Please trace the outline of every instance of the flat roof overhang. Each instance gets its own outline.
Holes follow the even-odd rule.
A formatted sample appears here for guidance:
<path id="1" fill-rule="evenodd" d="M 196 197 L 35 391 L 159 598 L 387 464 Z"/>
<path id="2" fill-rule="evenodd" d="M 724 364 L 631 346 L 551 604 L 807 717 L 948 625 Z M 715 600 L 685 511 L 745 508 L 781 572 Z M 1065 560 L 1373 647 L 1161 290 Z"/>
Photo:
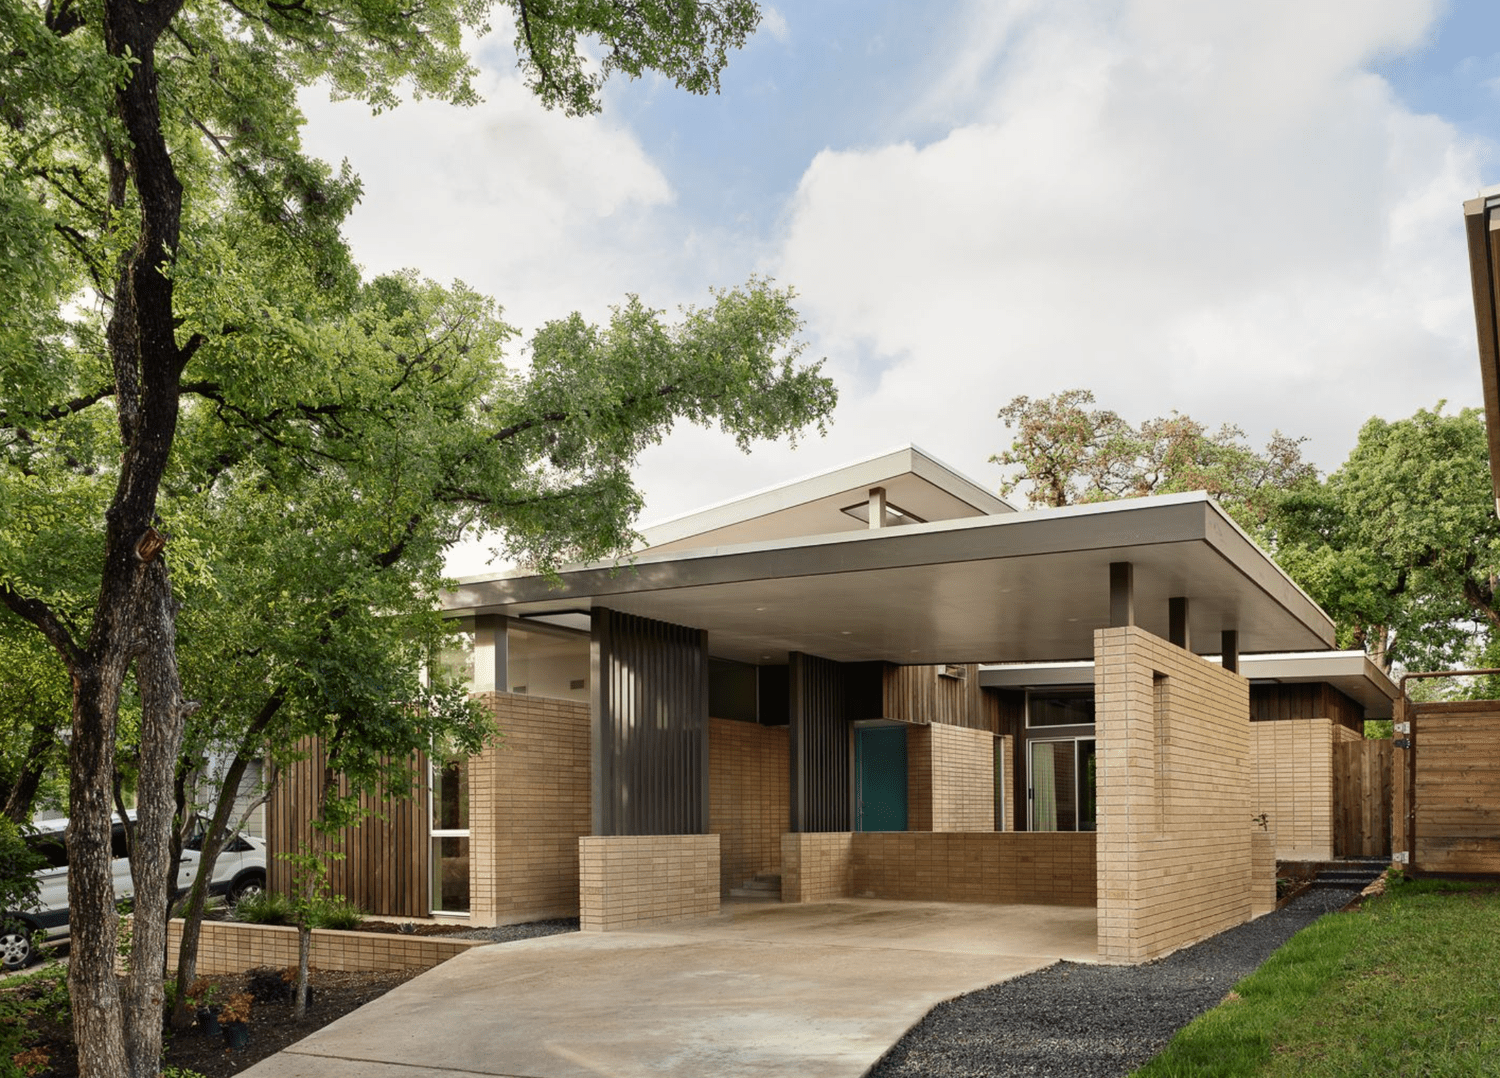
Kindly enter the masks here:
<path id="1" fill-rule="evenodd" d="M 1218 654 L 1222 630 L 1236 631 L 1241 653 L 1330 649 L 1334 639 L 1333 622 L 1203 493 L 1157 497 L 752 544 L 640 555 L 631 564 L 597 564 L 566 568 L 556 579 L 520 575 L 464 581 L 440 599 L 448 616 L 502 615 L 527 619 L 586 614 L 597 606 L 707 630 L 711 655 L 755 663 L 780 663 L 794 649 L 841 661 L 882 660 L 905 664 L 1091 659 L 1094 630 L 1109 625 L 1111 562 L 1133 563 L 1135 624 L 1166 638 L 1171 597 L 1189 598 L 1188 630 L 1196 652 Z"/>
<path id="2" fill-rule="evenodd" d="M 1478 197 L 1464 203 L 1465 221 L 1488 440 L 1493 492 L 1497 513 L 1500 513 L 1500 212 L 1500 186 L 1483 189 Z"/>
<path id="3" fill-rule="evenodd" d="M 1366 719 L 1387 719 L 1393 716 L 1398 690 L 1394 682 L 1361 651 L 1325 651 L 1319 652 L 1277 653 L 1241 656 L 1240 673 L 1254 684 L 1289 684 L 1328 683 L 1361 705 Z M 982 687 L 1026 689 L 1091 685 L 1093 680 L 1093 662 L 1030 663 L 983 666 L 978 673 Z"/>

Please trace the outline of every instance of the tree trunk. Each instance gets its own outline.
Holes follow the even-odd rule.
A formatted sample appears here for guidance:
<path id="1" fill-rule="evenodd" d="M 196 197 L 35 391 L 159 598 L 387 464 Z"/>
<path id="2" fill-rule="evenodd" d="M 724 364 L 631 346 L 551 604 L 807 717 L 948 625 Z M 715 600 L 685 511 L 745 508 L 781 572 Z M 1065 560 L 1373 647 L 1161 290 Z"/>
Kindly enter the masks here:
<path id="1" fill-rule="evenodd" d="M 32 817 L 37 794 L 51 757 L 51 750 L 56 741 L 56 729 L 40 723 L 34 723 L 25 758 L 15 782 L 6 793 L 2 814 L 17 824 L 28 824 Z"/>
<path id="2" fill-rule="evenodd" d="M 176 971 L 176 991 L 172 1022 L 173 1028 L 186 1028 L 193 1020 L 187 997 L 188 991 L 196 977 L 196 963 L 209 882 L 223 843 L 223 839 L 239 788 L 253 752 L 284 699 L 284 690 L 277 689 L 258 713 L 238 745 L 236 753 L 226 771 L 202 845 L 200 861 L 183 914 L 183 926 Z"/>
<path id="3" fill-rule="evenodd" d="M 71 939 L 68 978 L 79 1075 L 117 1078 L 128 1073 L 118 986 L 114 973 L 117 935 L 117 920 L 113 893 L 111 780 L 116 729 L 115 720 L 119 689 L 124 677 L 123 663 L 102 670 L 94 663 L 74 672 L 75 694 L 74 736 L 70 756 L 70 819 L 67 832 L 69 859 L 68 885 Z"/>

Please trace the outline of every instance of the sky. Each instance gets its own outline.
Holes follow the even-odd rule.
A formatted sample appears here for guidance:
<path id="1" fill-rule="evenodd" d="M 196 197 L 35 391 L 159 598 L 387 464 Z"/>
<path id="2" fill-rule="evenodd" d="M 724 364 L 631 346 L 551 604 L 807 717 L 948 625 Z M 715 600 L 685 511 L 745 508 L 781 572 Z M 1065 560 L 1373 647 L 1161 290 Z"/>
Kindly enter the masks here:
<path id="1" fill-rule="evenodd" d="M 375 117 L 361 104 L 304 97 L 307 148 L 330 161 L 348 160 L 365 186 L 345 233 L 369 274 L 413 266 L 436 281 L 459 279 L 497 299 L 522 336 L 575 310 L 596 321 L 629 293 L 668 313 L 759 274 L 796 289 L 806 351 L 836 381 L 841 399 L 827 435 L 739 450 L 720 433 L 682 426 L 642 456 L 636 477 L 647 499 L 644 524 L 912 442 L 993 490 L 1006 476 L 988 459 L 1011 442 L 996 414 L 1010 399 L 1082 388 L 1134 423 L 1178 410 L 1210 425 L 1234 424 L 1260 445 L 1275 431 L 1306 438 L 1304 454 L 1326 472 L 1343 462 L 1368 417 L 1403 418 L 1421 407 L 1479 405 L 1480 387 L 1460 204 L 1500 177 L 1500 6 L 1480 0 L 1363 0 L 1354 19 L 1347 0 L 1225 4 L 1186 0 L 948 0 L 779 0 L 723 74 L 720 95 L 696 98 L 655 77 L 610 82 L 601 115 L 576 120 L 545 111 L 521 85 L 507 27 L 473 44 L 484 103 L 468 109 L 417 101 Z M 473 546 L 449 560 L 454 574 L 481 572 L 487 554 Z"/>

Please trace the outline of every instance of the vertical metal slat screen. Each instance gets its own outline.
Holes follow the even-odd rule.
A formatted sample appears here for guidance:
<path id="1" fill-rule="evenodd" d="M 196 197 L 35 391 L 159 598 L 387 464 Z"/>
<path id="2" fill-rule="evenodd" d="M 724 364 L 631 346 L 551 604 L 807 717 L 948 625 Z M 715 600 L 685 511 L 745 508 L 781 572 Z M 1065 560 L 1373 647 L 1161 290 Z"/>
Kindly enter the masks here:
<path id="1" fill-rule="evenodd" d="M 595 697 L 592 708 L 594 833 L 601 835 L 703 834 L 707 829 L 707 696 L 708 692 L 706 632 L 597 607 L 593 613 L 593 651 Z"/>
<path id="2" fill-rule="evenodd" d="M 806 832 L 837 832 L 851 830 L 850 785 L 850 751 L 846 669 L 842 663 L 796 652 L 790 654 L 790 741 L 792 830 Z"/>

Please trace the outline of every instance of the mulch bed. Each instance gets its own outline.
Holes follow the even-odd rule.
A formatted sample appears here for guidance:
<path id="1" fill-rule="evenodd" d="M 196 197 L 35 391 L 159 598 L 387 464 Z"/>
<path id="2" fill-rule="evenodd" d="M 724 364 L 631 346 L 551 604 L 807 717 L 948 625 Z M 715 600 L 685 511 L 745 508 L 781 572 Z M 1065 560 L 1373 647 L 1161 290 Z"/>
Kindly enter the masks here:
<path id="1" fill-rule="evenodd" d="M 210 1038 L 194 1028 L 166 1033 L 163 1065 L 186 1068 L 211 1078 L 232 1076 L 409 980 L 420 971 L 365 971 L 357 972 L 312 970 L 313 1002 L 302 1021 L 293 1020 L 291 999 L 254 1002 L 251 1013 L 249 1042 L 243 1049 L 229 1050 L 221 1038 Z M 39 1018 L 31 1025 L 51 1055 L 52 1073 L 57 1078 L 77 1078 L 70 1022 Z M 220 999 L 249 988 L 249 973 L 209 977 L 204 980 L 220 985 Z"/>

